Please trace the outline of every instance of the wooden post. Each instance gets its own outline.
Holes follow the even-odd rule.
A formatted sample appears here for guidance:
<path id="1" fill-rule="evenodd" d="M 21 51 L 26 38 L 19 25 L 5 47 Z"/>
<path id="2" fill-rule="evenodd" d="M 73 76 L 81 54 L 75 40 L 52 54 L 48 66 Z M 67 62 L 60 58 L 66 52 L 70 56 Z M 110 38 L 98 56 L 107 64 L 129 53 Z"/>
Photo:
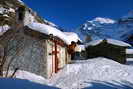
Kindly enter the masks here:
<path id="1" fill-rule="evenodd" d="M 58 71 L 58 59 L 57 52 L 58 54 L 57 49 L 57 42 L 55 41 L 54 40 L 55 44 L 55 73 L 59 72 Z"/>

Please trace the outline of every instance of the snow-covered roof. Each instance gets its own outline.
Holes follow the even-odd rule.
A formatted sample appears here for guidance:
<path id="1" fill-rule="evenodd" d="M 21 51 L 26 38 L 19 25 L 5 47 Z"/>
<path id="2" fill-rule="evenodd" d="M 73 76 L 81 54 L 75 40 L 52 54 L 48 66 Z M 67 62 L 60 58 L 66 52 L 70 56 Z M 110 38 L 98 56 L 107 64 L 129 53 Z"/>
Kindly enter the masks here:
<path id="1" fill-rule="evenodd" d="M 131 47 L 131 45 L 122 41 L 111 39 L 106 39 L 107 41 L 107 43 L 115 45 L 117 45 L 125 47 Z M 95 40 L 90 42 L 86 44 L 86 47 L 91 46 L 95 46 L 101 43 L 104 39 L 99 39 L 101 40 Z"/>
<path id="2" fill-rule="evenodd" d="M 92 41 L 86 44 L 86 48 L 88 46 L 95 46 L 101 43 L 103 41 L 101 40 L 95 40 L 93 41 Z"/>
<path id="3" fill-rule="evenodd" d="M 126 46 L 131 47 L 131 45 L 122 41 L 111 39 L 107 39 L 107 42 L 111 44 L 122 46 Z"/>
<path id="4" fill-rule="evenodd" d="M 53 34 L 53 36 L 55 36 L 61 39 L 67 44 L 71 44 L 72 41 L 77 42 L 79 40 L 80 40 L 77 34 L 75 33 L 65 33 L 56 28 L 50 26 L 45 24 L 37 23 L 33 22 L 35 23 L 28 24 L 27 26 L 32 29 L 34 30 L 48 35 Z"/>
<path id="5" fill-rule="evenodd" d="M 71 41 L 77 42 L 78 40 L 81 41 L 79 37 L 76 33 L 72 32 L 62 32 L 67 36 L 67 40 L 68 39 Z"/>

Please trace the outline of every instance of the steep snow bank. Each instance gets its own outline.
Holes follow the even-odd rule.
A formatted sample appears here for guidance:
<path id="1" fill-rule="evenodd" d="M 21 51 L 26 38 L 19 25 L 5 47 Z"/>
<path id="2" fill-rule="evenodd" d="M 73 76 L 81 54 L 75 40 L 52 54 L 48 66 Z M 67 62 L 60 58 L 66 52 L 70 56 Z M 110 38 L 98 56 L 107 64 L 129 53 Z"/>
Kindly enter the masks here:
<path id="1" fill-rule="evenodd" d="M 104 58 L 94 58 L 96 59 L 88 60 L 77 61 L 73 64 L 69 64 L 54 77 L 51 80 L 53 85 L 54 85 L 63 89 L 79 89 L 87 87 L 91 87 L 91 83 L 95 81 L 99 82 L 97 81 L 109 82 L 111 87 L 111 83 L 117 85 L 118 85 L 118 82 L 126 81 L 127 82 L 133 83 L 133 75 L 132 73 L 133 67 L 127 65 L 123 65 L 111 60 Z M 91 88 L 94 89 L 99 89 L 97 88 Z M 118 88 L 120 87 L 116 86 L 114 86 Z M 126 88 L 122 88 L 120 89 L 124 89 Z M 119 86 L 121 86 L 120 84 Z"/>

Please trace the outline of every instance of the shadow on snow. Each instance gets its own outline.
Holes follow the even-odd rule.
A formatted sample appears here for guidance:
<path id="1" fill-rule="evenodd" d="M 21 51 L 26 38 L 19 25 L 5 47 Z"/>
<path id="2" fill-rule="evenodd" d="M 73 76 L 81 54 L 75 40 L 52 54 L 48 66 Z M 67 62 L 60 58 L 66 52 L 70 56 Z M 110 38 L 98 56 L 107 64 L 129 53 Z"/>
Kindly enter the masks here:
<path id="1" fill-rule="evenodd" d="M 0 89 L 60 89 L 58 88 L 53 87 L 46 85 L 44 85 L 36 83 L 31 82 L 27 80 L 18 79 L 8 78 L 0 78 Z"/>
<path id="2" fill-rule="evenodd" d="M 113 81 L 114 83 L 105 82 L 101 81 L 96 81 L 92 82 L 84 82 L 89 84 L 87 85 L 91 85 L 83 89 L 133 89 L 133 84 L 128 81 L 120 81 L 122 82 Z"/>

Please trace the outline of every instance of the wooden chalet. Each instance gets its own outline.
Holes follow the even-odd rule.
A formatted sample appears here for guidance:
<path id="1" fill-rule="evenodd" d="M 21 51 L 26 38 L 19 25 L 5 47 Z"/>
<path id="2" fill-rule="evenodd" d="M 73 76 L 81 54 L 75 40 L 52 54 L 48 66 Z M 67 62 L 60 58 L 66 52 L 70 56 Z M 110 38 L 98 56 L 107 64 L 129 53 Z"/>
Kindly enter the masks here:
<path id="1" fill-rule="evenodd" d="M 126 47 L 127 49 L 130 45 L 124 42 L 111 39 L 105 39 L 103 40 L 99 40 L 93 41 L 87 44 L 86 49 L 86 57 L 88 58 L 103 57 L 111 59 L 120 63 L 125 64 L 126 62 Z"/>

